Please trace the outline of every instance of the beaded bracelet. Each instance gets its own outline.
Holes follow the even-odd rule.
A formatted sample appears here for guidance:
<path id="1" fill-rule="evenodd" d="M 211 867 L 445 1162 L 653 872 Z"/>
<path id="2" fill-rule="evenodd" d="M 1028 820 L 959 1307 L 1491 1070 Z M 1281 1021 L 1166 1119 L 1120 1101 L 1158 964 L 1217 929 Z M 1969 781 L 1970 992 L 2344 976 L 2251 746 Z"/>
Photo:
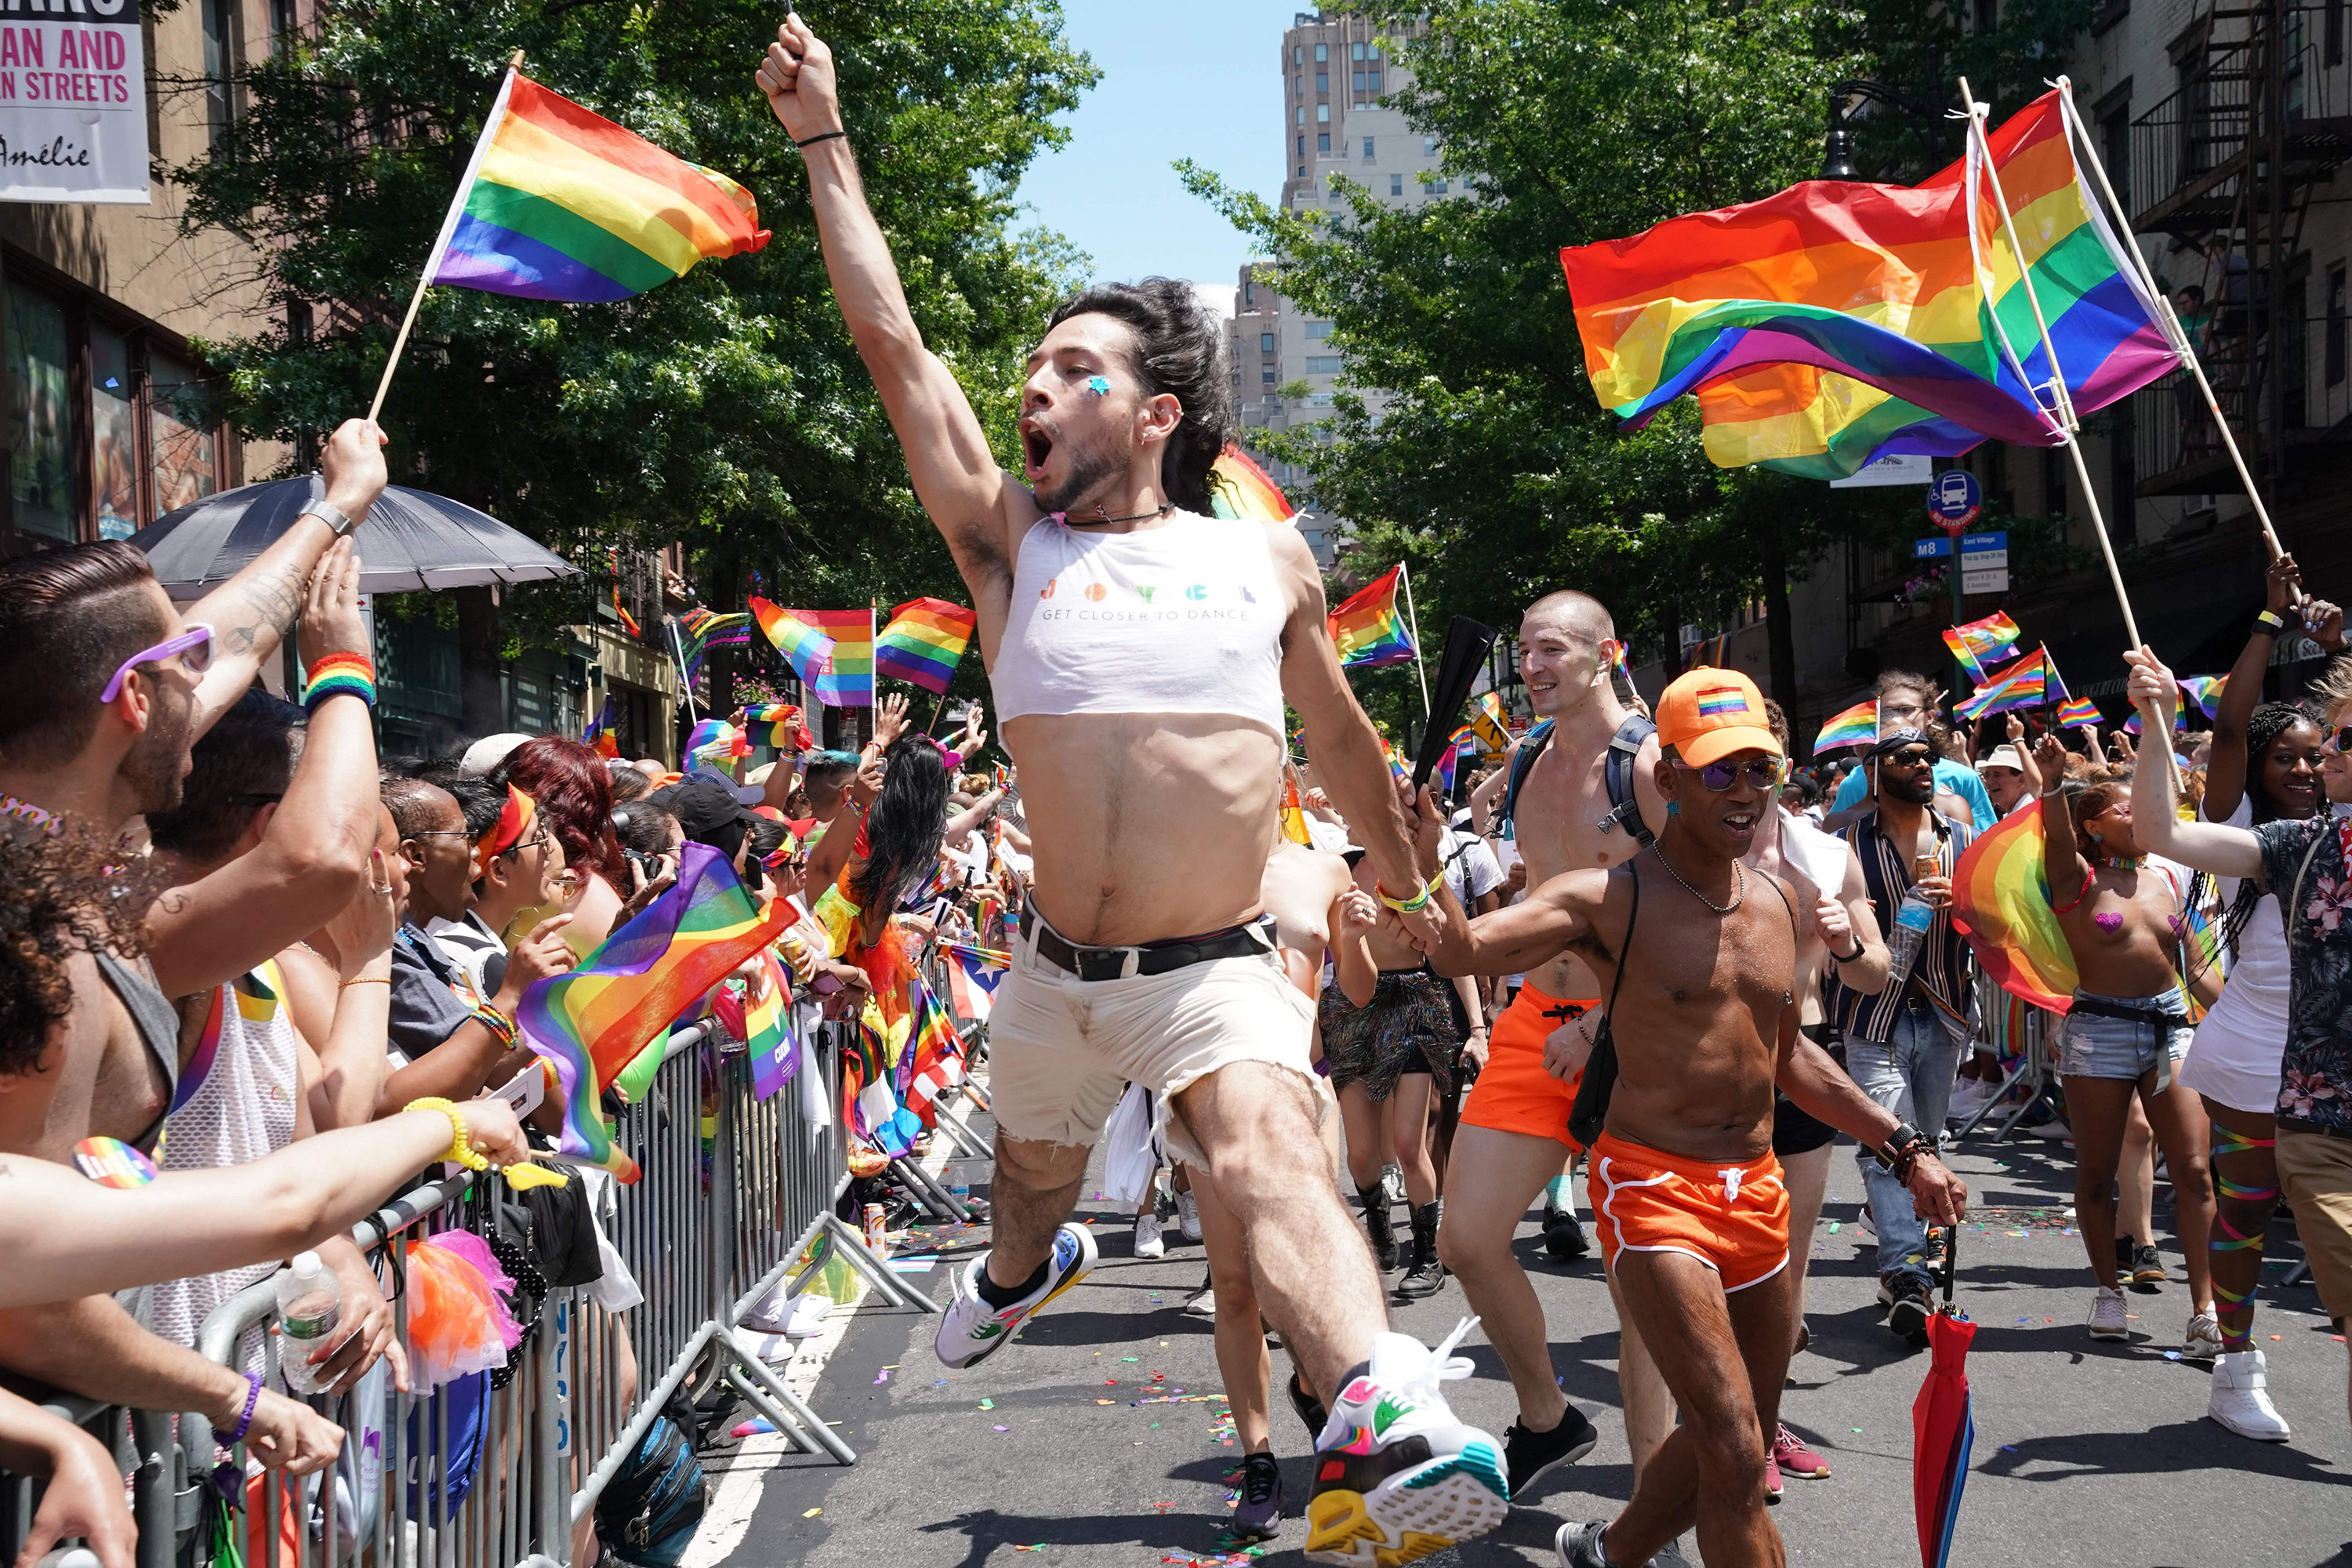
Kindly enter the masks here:
<path id="1" fill-rule="evenodd" d="M 507 1049 L 515 1048 L 519 1043 L 519 1028 L 514 1021 L 487 1003 L 477 1006 L 471 1015 L 472 1020 L 481 1025 Z"/>
<path id="2" fill-rule="evenodd" d="M 1401 900 L 1388 894 L 1383 887 L 1376 882 L 1376 889 L 1380 901 L 1393 911 L 1409 914 L 1419 911 L 1429 903 L 1433 895 L 1433 885 L 1426 880 L 1423 880 L 1416 894 L 1408 899 Z"/>
<path id="3" fill-rule="evenodd" d="M 428 1097 L 411 1101 L 404 1108 L 404 1111 L 425 1110 L 439 1111 L 448 1119 L 453 1130 L 452 1144 L 439 1158 L 473 1171 L 486 1170 L 489 1163 L 488 1158 L 472 1150 L 462 1113 L 455 1104 L 445 1098 Z"/>
<path id="4" fill-rule="evenodd" d="M 302 704 L 314 711 L 320 703 L 334 696 L 354 695 L 372 709 L 377 704 L 373 663 L 364 655 L 354 652 L 341 652 L 327 655 L 308 668 Z"/>
<path id="5" fill-rule="evenodd" d="M 243 1440 L 249 1432 L 262 1387 L 262 1378 L 257 1374 L 247 1373 L 243 1374 L 249 1384 L 240 1415 L 225 1446 L 232 1447 Z"/>

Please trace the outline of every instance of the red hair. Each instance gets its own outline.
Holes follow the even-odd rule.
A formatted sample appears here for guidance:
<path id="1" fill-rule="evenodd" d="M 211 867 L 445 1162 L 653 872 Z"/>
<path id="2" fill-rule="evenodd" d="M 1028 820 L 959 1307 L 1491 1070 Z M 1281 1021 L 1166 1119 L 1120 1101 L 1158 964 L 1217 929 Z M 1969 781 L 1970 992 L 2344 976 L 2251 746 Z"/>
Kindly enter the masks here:
<path id="1" fill-rule="evenodd" d="M 622 850 L 612 826 L 611 777 L 604 759 L 589 745 L 566 738 L 544 734 L 518 747 L 502 764 L 503 781 L 530 795 L 563 850 L 567 867 L 594 872 L 625 897 L 632 879 L 626 876 Z"/>

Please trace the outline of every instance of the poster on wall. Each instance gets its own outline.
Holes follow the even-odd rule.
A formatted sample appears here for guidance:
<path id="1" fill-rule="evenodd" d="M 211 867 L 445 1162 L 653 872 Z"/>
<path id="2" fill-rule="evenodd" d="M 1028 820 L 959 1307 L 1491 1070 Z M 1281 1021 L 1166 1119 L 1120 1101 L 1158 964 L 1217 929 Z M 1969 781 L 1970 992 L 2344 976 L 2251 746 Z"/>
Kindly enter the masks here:
<path id="1" fill-rule="evenodd" d="M 148 204 L 151 200 L 141 0 L 0 0 L 0 200 L 22 202 Z"/>

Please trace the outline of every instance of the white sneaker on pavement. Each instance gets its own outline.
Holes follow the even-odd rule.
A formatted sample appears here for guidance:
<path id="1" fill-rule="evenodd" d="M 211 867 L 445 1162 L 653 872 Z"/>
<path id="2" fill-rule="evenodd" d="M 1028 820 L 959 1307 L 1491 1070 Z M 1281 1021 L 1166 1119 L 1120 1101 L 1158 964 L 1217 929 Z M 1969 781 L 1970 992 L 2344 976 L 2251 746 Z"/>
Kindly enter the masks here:
<path id="1" fill-rule="evenodd" d="M 1097 1253 L 1091 1234 L 1082 1226 L 1065 1225 L 1058 1228 L 1044 1281 L 1026 1296 L 1008 1307 L 995 1308 L 978 1295 L 978 1283 L 984 1276 L 988 1254 L 982 1253 L 955 1277 L 954 1296 L 943 1313 L 935 1339 L 935 1349 L 942 1364 L 961 1369 L 977 1363 L 1016 1338 L 1027 1321 L 1056 1297 L 1079 1283 L 1096 1263 Z"/>
<path id="2" fill-rule="evenodd" d="M 1317 1442 L 1317 1468 L 1305 1553 L 1312 1562 L 1387 1568 L 1418 1560 L 1497 1528 L 1510 1509 L 1501 1446 L 1488 1433 L 1458 1423 L 1443 1394 L 1442 1382 L 1469 1378 L 1474 1363 L 1451 1353 L 1478 1321 L 1467 1318 L 1433 1351 L 1402 1333 L 1383 1332 L 1375 1339 L 1365 1372 L 1348 1380 Z"/>
<path id="3" fill-rule="evenodd" d="M 1159 1258 L 1165 1255 L 1165 1247 L 1161 1225 L 1156 1212 L 1147 1211 L 1137 1215 L 1134 1230 L 1133 1256 L 1141 1258 Z"/>
<path id="4" fill-rule="evenodd" d="M 2087 1323 L 2090 1338 L 2107 1341 L 2123 1341 L 2128 1338 L 2125 1301 L 2121 1290 L 2099 1286 L 2095 1290 Z"/>
<path id="5" fill-rule="evenodd" d="M 1192 1193 L 1187 1190 L 1177 1194 L 1181 1235 L 1185 1241 L 1197 1244 L 1203 1238 L 1196 1199 Z"/>
<path id="6" fill-rule="evenodd" d="M 2284 1443 L 2292 1436 L 2291 1429 L 2274 1406 L 2266 1392 L 2266 1360 L 2263 1351 L 2251 1350 L 2220 1354 L 2214 1361 L 2208 1415 L 2235 1434 L 2258 1441 Z"/>
<path id="7" fill-rule="evenodd" d="M 2183 1362 L 2211 1363 L 2222 1352 L 2222 1342 L 2217 1319 L 2213 1312 L 2200 1311 L 2192 1314 L 2185 1332 L 2179 1353 Z"/>

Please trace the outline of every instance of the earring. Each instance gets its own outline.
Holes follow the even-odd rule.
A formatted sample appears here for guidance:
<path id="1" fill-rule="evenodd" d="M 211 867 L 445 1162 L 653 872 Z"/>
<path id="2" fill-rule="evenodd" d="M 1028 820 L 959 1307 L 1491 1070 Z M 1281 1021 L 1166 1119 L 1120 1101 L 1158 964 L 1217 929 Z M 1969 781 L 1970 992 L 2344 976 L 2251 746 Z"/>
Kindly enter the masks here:
<path id="1" fill-rule="evenodd" d="M 1665 807 L 1667 815 L 1671 816 L 1679 816 L 1679 802 L 1668 801 Z"/>

